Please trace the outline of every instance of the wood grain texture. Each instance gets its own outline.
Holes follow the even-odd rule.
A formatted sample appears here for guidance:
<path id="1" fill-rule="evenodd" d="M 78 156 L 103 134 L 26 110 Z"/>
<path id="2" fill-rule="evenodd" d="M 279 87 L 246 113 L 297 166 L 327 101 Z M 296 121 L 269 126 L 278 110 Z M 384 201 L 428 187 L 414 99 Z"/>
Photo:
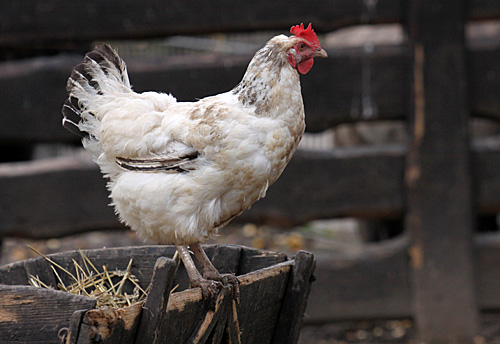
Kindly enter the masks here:
<path id="1" fill-rule="evenodd" d="M 356 149 L 340 149 L 333 152 L 298 152 L 278 181 L 270 188 L 266 197 L 253 205 L 252 209 L 243 213 L 236 221 L 261 223 L 268 222 L 287 225 L 300 224 L 312 219 L 339 216 L 353 216 L 383 218 L 389 216 L 396 217 L 402 215 L 405 206 L 404 189 L 404 158 L 405 150 L 403 146 L 381 146 Z M 124 228 L 118 222 L 111 208 L 107 206 L 108 200 L 104 181 L 95 165 L 83 162 L 76 158 L 66 158 L 63 163 L 60 159 L 11 164 L 0 167 L 0 189 L 4 190 L 6 197 L 0 199 L 0 236 L 20 236 L 38 238 L 49 238 L 102 228 Z M 479 139 L 472 146 L 473 183 L 477 190 L 474 203 L 480 212 L 490 214 L 500 211 L 500 195 L 496 192 L 500 187 L 500 145 Z M 351 185 L 358 185 L 355 190 Z"/>
<path id="2" fill-rule="evenodd" d="M 177 265 L 174 260 L 163 257 L 159 257 L 156 261 L 151 281 L 147 298 L 144 304 L 143 310 L 136 336 L 135 343 L 140 344 L 160 343 L 158 340 L 158 325 L 162 318 L 165 314 L 169 298 L 172 288 Z"/>
<path id="3" fill-rule="evenodd" d="M 95 343 L 106 344 L 133 343 L 142 310 L 142 301 L 127 307 L 117 309 L 108 307 L 90 310 L 85 313 L 80 328 L 77 344 L 91 344 Z"/>
<path id="4" fill-rule="evenodd" d="M 293 259 L 294 263 L 289 275 L 285 294 L 283 298 L 279 315 L 273 337 L 273 344 L 293 344 L 298 342 L 301 325 L 309 294 L 313 277 L 312 276 L 315 266 L 315 262 L 313 254 L 305 251 L 299 251 Z"/>
<path id="5" fill-rule="evenodd" d="M 313 22 L 317 31 L 329 31 L 349 25 L 362 24 L 396 22 L 403 22 L 403 16 L 401 2 L 394 0 L 380 0 L 374 3 L 358 0 L 336 0 L 332 2 L 313 1 L 307 4 L 281 0 L 272 2 L 261 0 L 249 3 L 231 4 L 220 0 L 214 1 L 209 4 L 199 0 L 173 1 L 166 4 L 159 0 L 147 0 L 140 4 L 130 0 L 123 1 L 113 0 L 103 3 L 97 0 L 87 1 L 75 1 L 70 4 L 61 0 L 52 0 L 39 5 L 23 0 L 11 6 L 5 3 L 0 6 L 0 20 L 3 24 L 0 33 L 0 45 L 14 47 L 30 44 L 40 47 L 51 47 L 57 44 L 115 38 L 148 38 L 184 34 L 205 34 L 209 32 L 225 32 L 278 29 L 279 30 L 301 22 Z M 499 19 L 500 11 L 495 0 L 471 0 L 469 19 Z"/>
<path id="6" fill-rule="evenodd" d="M 395 0 L 379 0 L 376 7 L 368 7 L 364 1 L 337 0 L 333 3 L 317 1 L 311 3 L 293 2 L 281 0 L 271 2 L 259 0 L 248 3 L 230 3 L 219 0 L 208 3 L 197 0 L 164 2 L 159 0 L 147 0 L 140 4 L 130 0 L 121 1 L 111 0 L 104 3 L 98 0 L 76 1 L 70 4 L 60 0 L 51 0 L 42 5 L 23 0 L 12 6 L 6 4 L 0 5 L 0 21 L 3 25 L 0 34 L 0 46 L 20 46 L 24 44 L 33 44 L 39 46 L 50 46 L 59 42 L 86 41 L 107 38 L 137 38 L 160 37 L 172 35 L 217 32 L 282 29 L 301 22 L 313 22 L 317 31 L 329 31 L 348 24 L 391 22 L 400 20 L 400 2 Z"/>
<path id="7" fill-rule="evenodd" d="M 366 244 L 361 251 L 350 254 L 333 254 L 329 256 L 316 257 L 315 280 L 312 284 L 310 297 L 308 301 L 306 312 L 308 316 L 303 320 L 308 323 L 323 323 L 348 319 L 388 318 L 412 317 L 413 307 L 411 300 L 410 268 L 408 262 L 408 238 L 403 237 L 378 243 Z"/>
<path id="8" fill-rule="evenodd" d="M 273 335 L 278 318 L 282 300 L 285 294 L 288 279 L 292 266 L 291 262 L 285 262 L 274 266 L 255 271 L 239 277 L 240 283 L 240 304 L 236 305 L 237 316 L 241 333 L 241 342 L 250 344 L 253 343 L 271 343 Z"/>
<path id="9" fill-rule="evenodd" d="M 478 307 L 474 279 L 472 240 L 474 225 L 472 182 L 472 170 L 468 132 L 469 111 L 465 46 L 466 1 L 441 0 L 437 1 L 411 1 L 408 12 L 408 34 L 413 53 L 413 67 L 410 112 L 411 142 L 407 156 L 405 177 L 407 200 L 406 224 L 413 241 L 410 251 L 414 292 L 415 317 L 419 340 L 426 342 L 448 341 L 452 342 L 471 341 L 478 332 Z"/>
<path id="10" fill-rule="evenodd" d="M 392 120 L 405 118 L 406 105 L 405 84 L 410 61 L 408 45 L 374 46 L 370 53 L 362 46 L 351 48 L 347 47 L 328 50 L 329 58 L 318 62 L 316 67 L 302 79 L 303 98 L 305 103 L 307 130 L 311 132 L 323 131 L 341 123 L 369 120 Z M 66 98 L 65 84 L 72 67 L 82 61 L 82 57 L 65 55 L 47 58 L 38 58 L 0 64 L 0 109 L 10 109 L 0 112 L 0 118 L 9 116 L 15 117 L 17 121 L 7 121 L 8 125 L 0 127 L 0 140 L 12 142 L 77 142 L 78 138 L 60 126 L 62 101 Z M 230 90 L 240 81 L 251 57 L 225 57 L 209 55 L 197 55 L 193 57 L 171 58 L 164 60 L 151 60 L 127 58 L 131 81 L 136 91 L 154 90 L 171 93 L 181 101 L 198 99 Z M 499 38 L 483 30 L 472 38 L 476 41 L 469 44 L 467 56 L 468 62 L 467 67 L 470 78 L 471 111 L 473 115 L 499 120 L 500 116 L 500 101 L 497 96 L 500 83 L 500 74 L 498 64 L 492 62 L 500 60 Z M 369 88 L 364 85 L 368 74 Z M 371 109 L 365 109 L 367 98 Z"/>
<path id="11" fill-rule="evenodd" d="M 69 321 L 71 316 L 75 311 L 83 309 L 91 309 L 95 307 L 95 300 L 87 297 L 75 295 L 63 292 L 37 288 L 29 286 L 10 286 L 0 285 L 0 343 L 59 343 L 58 332 L 61 328 L 69 326 Z"/>
<path id="12" fill-rule="evenodd" d="M 362 84 L 363 65 L 370 65 L 372 87 L 370 95 L 377 112 L 372 119 L 393 119 L 402 118 L 403 97 L 399 88 L 403 81 L 403 68 L 405 63 L 404 48 L 397 47 L 390 49 L 383 49 L 384 53 L 376 53 L 367 55 L 360 49 L 356 52 L 329 52 L 331 57 L 326 60 L 318 61 L 316 66 L 302 81 L 303 96 L 306 106 L 307 120 L 307 130 L 316 132 L 325 130 L 336 124 L 362 119 L 360 113 L 364 91 Z M 73 66 L 81 62 L 82 57 L 74 56 L 58 56 L 49 58 L 37 58 L 25 61 L 4 63 L 0 65 L 0 108 L 10 110 L 0 112 L 0 116 L 16 117 L 16 121 L 11 121 L 8 126 L 0 127 L 0 140 L 12 142 L 77 142 L 79 138 L 63 128 L 60 123 L 62 103 L 66 97 L 65 84 Z M 196 55 L 196 57 L 188 57 L 151 61 L 126 58 L 131 81 L 137 92 L 152 90 L 171 93 L 180 101 L 191 101 L 230 90 L 239 83 L 252 56 L 238 57 L 224 57 Z"/>

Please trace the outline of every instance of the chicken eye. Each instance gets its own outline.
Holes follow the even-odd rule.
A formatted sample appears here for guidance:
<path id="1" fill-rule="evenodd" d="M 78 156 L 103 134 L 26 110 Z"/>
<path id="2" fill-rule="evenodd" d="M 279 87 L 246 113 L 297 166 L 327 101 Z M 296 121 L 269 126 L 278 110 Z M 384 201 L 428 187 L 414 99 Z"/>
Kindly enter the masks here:
<path id="1" fill-rule="evenodd" d="M 305 50 L 306 46 L 307 45 L 303 42 L 300 42 L 297 47 L 299 47 L 297 48 L 301 51 Z"/>

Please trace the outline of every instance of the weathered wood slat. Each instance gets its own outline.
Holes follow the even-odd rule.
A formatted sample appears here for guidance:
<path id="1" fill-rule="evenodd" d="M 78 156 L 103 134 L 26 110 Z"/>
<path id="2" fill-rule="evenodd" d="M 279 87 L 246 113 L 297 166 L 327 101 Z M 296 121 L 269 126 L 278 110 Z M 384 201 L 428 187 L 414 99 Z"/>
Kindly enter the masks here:
<path id="1" fill-rule="evenodd" d="M 169 299 L 166 315 L 161 320 L 158 326 L 157 332 L 158 340 L 162 340 L 166 343 L 175 343 L 176 338 L 189 338 L 197 326 L 197 322 L 192 320 L 198 319 L 202 316 L 210 301 L 206 302 L 202 302 L 202 296 L 201 289 L 197 288 L 193 289 L 188 289 L 172 294 Z"/>
<path id="2" fill-rule="evenodd" d="M 391 212 L 402 207 L 402 150 L 396 149 L 385 152 L 376 152 L 368 157 L 356 151 L 352 156 L 342 152 L 323 154 L 302 153 L 296 156 L 279 181 L 270 189 L 267 197 L 254 205 L 252 210 L 243 214 L 240 221 L 260 221 L 274 219 L 278 221 L 301 222 L 314 218 L 349 212 L 358 208 L 361 213 Z M 10 169 L 4 165 L 3 174 L 0 170 L 0 187 L 8 197 L 0 198 L 0 235 L 51 237 L 63 235 L 69 231 L 75 233 L 81 230 L 106 227 L 110 228 L 119 226 L 112 209 L 107 206 L 108 201 L 105 183 L 96 167 L 88 166 L 77 159 L 73 166 L 70 159 L 57 159 L 52 163 L 62 167 L 45 173 L 35 173 L 39 169 L 38 162 L 15 164 Z M 358 185 L 358 192 L 354 198 L 350 185 Z M 21 175 L 15 175 L 18 169 L 25 170 Z M 331 180 L 340 181 L 332 186 Z M 323 173 L 326 166 L 328 173 Z M 31 209 L 38 209 L 35 214 Z M 287 199 L 282 198 L 286 193 Z"/>
<path id="3" fill-rule="evenodd" d="M 480 35 L 476 36 L 478 43 L 470 42 L 466 55 L 467 61 L 467 68 L 470 110 L 472 115 L 493 119 L 498 121 L 500 118 L 500 101 L 494 100 L 500 91 L 500 62 L 500 38 L 497 33 L 490 37 L 481 38 Z M 487 42 L 483 43 L 485 39 Z"/>
<path id="4" fill-rule="evenodd" d="M 484 213 L 495 214 L 500 210 L 500 198 L 498 194 L 500 186 L 499 182 L 500 160 L 500 142 L 495 137 L 473 141 L 473 150 L 472 161 L 474 182 L 473 180 L 475 203 L 475 207 Z"/>
<path id="5" fill-rule="evenodd" d="M 475 247 L 474 254 L 476 259 L 475 264 L 475 269 L 477 281 L 478 302 L 482 310 L 498 310 L 500 307 L 500 299 L 498 296 L 498 292 L 500 284 L 500 266 L 497 261 L 500 261 L 500 236 L 496 233 L 492 233 L 490 234 L 483 234 L 477 237 L 475 241 Z"/>
<path id="6" fill-rule="evenodd" d="M 147 311 L 142 314 L 140 319 L 139 326 L 137 331 L 135 344 L 151 344 L 157 342 L 158 338 L 157 337 L 158 324 L 165 313 L 176 270 L 176 265 L 174 261 L 161 256 L 156 262 L 148 296 L 143 308 Z"/>
<path id="7" fill-rule="evenodd" d="M 408 256 L 410 244 L 406 236 L 396 239 L 367 245 L 361 252 L 350 254 L 337 254 L 330 257 L 316 257 L 317 265 L 315 271 L 316 280 L 312 285 L 311 293 L 306 311 L 307 317 L 303 320 L 307 323 L 320 323 L 352 319 L 381 318 L 399 318 L 412 317 L 414 308 L 411 301 L 412 293 Z M 497 262 L 500 260 L 500 235 L 495 233 L 477 235 L 474 241 L 474 261 L 479 309 L 484 311 L 500 309 L 500 300 L 497 295 L 500 284 L 500 268 Z"/>
<path id="8" fill-rule="evenodd" d="M 72 228 L 73 234 L 94 229 L 111 228 L 116 228 L 120 226 L 112 210 L 108 205 L 109 201 L 104 180 L 94 165 L 87 160 L 75 157 L 68 159 L 61 159 L 14 164 L 0 164 L 0 188 L 4 196 L 0 200 L 1 236 L 18 234 L 22 236 L 28 234 L 33 237 L 55 237 L 69 234 L 68 228 Z"/>
<path id="9" fill-rule="evenodd" d="M 242 251 L 241 247 L 237 246 L 223 245 L 225 246 L 216 246 L 213 253 L 212 257 L 210 259 L 219 272 L 223 274 L 228 273 L 237 273 L 240 261 L 240 256 Z M 206 246 L 204 249 L 207 250 Z"/>
<path id="10" fill-rule="evenodd" d="M 2 25 L 0 33 L 0 45 L 6 46 L 25 47 L 28 43 L 35 47 L 46 46 L 54 46 L 62 41 L 90 41 L 99 39 L 160 37 L 183 34 L 204 34 L 208 32 L 225 32 L 273 29 L 280 30 L 287 26 L 302 22 L 313 22 L 317 31 L 329 31 L 348 25 L 375 23 L 402 22 L 401 2 L 396 0 L 380 0 L 375 2 L 344 0 L 337 0 L 333 2 L 315 1 L 307 3 L 281 0 L 271 2 L 262 0 L 246 3 L 232 4 L 219 0 L 208 3 L 199 0 L 181 1 L 172 1 L 167 4 L 159 0 L 149 0 L 141 2 L 112 0 L 104 3 L 99 0 L 66 2 L 61 0 L 46 1 L 42 4 L 34 3 L 24 0 L 12 5 L 6 2 L 0 4 L 0 21 Z M 471 2 L 469 19 L 491 19 L 500 17 L 500 10 L 495 0 L 475 0 Z"/>
<path id="11" fill-rule="evenodd" d="M 66 344 L 77 344 L 77 343 L 82 321 L 86 312 L 86 310 L 79 310 L 75 312 L 74 312 L 71 317 L 67 335 Z"/>
<path id="12" fill-rule="evenodd" d="M 274 332 L 273 339 L 273 344 L 293 344 L 298 341 L 302 320 L 302 316 L 304 313 L 311 286 L 313 271 L 314 273 L 315 263 L 313 254 L 303 251 L 298 251 L 294 258 L 294 264 L 288 280 L 287 287 L 282 303 L 276 328 Z"/>
<path id="13" fill-rule="evenodd" d="M 204 317 L 200 318 L 195 329 L 192 334 L 187 343 L 192 344 L 218 343 L 215 341 L 208 341 L 210 336 L 214 335 L 214 332 L 218 333 L 217 337 L 221 339 L 220 335 L 224 330 L 226 326 L 225 317 L 230 312 L 232 300 L 232 287 L 225 286 L 219 293 L 215 301 L 215 305 L 206 312 Z"/>
<path id="14" fill-rule="evenodd" d="M 348 215 L 378 217 L 402 215 L 404 207 L 403 176 L 404 147 L 388 146 L 384 147 L 361 149 L 342 149 L 327 153 L 298 152 L 279 180 L 270 188 L 267 196 L 253 205 L 252 209 L 245 212 L 236 221 L 268 221 L 285 224 L 297 224 L 316 218 Z M 0 236 L 55 237 L 100 228 L 122 228 L 108 204 L 105 182 L 96 166 L 75 158 L 63 158 L 54 160 L 0 165 L 0 187 L 6 196 L 0 199 Z M 472 161 L 476 188 L 475 199 L 476 208 L 485 214 L 500 211 L 500 195 L 496 192 L 500 187 L 500 178 L 497 172 L 500 168 L 500 148 L 497 143 L 477 142 L 473 147 Z M 355 191 L 351 185 L 358 185 Z"/>
<path id="15" fill-rule="evenodd" d="M 97 249 L 76 251 L 70 251 L 47 255 L 47 258 L 51 260 L 74 275 L 76 275 L 75 271 L 74 262 L 76 262 L 82 267 L 86 266 L 82 258 L 82 254 L 92 261 L 96 268 L 102 271 L 102 266 L 107 265 L 109 262 L 113 262 L 113 268 L 119 269 L 125 271 L 131 258 L 133 262 L 130 269 L 131 273 L 139 279 L 140 286 L 145 290 L 148 286 L 154 273 L 154 263 L 157 257 L 163 256 L 172 257 L 175 252 L 175 248 L 171 246 L 155 245 L 150 246 L 141 246 Z M 42 282 L 55 285 L 56 278 L 49 265 L 51 265 L 45 258 L 39 257 L 30 259 L 5 265 L 0 268 L 0 284 L 15 285 L 28 285 L 29 274 L 38 274 Z M 69 285 L 75 282 L 71 276 L 56 267 L 59 276 L 65 285 Z M 213 250 L 213 246 L 208 245 L 206 249 L 210 252 Z"/>
<path id="16" fill-rule="evenodd" d="M 376 45 L 371 53 L 362 48 L 329 50 L 329 58 L 318 62 L 319 66 L 301 79 L 306 112 L 307 130 L 313 132 L 325 130 L 337 124 L 369 119 L 375 120 L 402 119 L 405 108 L 404 83 L 408 60 L 405 46 L 393 46 L 380 49 Z M 60 56 L 49 58 L 42 58 L 19 62 L 11 62 L 0 65 L 0 110 L 0 120 L 8 121 L 9 125 L 0 127 L 0 140 L 15 142 L 38 141 L 55 142 L 78 142 L 78 138 L 62 128 L 60 110 L 66 96 L 65 87 L 66 81 L 72 67 L 80 62 L 82 58 L 78 56 Z M 240 80 L 251 57 L 225 58 L 209 56 L 191 58 L 173 59 L 162 61 L 139 61 L 132 58 L 128 60 L 131 81 L 137 91 L 155 90 L 171 93 L 180 100 L 190 100 L 227 91 L 234 87 Z M 487 36 L 480 45 L 472 45 L 468 54 L 471 85 L 471 110 L 473 114 L 494 119 L 500 119 L 500 74 L 499 65 L 488 62 L 500 60 L 500 50 L 497 37 Z M 370 77 L 370 88 L 363 87 L 363 81 Z"/>
<path id="17" fill-rule="evenodd" d="M 469 19 L 500 19 L 500 6 L 496 0 L 470 0 L 468 3 L 469 10 L 468 15 L 469 13 Z"/>
<path id="18" fill-rule="evenodd" d="M 349 149 L 338 149 L 331 152 L 311 152 L 301 151 L 296 154 L 280 178 L 268 191 L 266 198 L 254 204 L 251 210 L 242 214 L 239 221 L 273 221 L 286 225 L 305 222 L 317 218 L 325 218 L 339 216 L 397 216 L 401 214 L 404 202 L 403 193 L 403 159 L 404 149 L 400 146 L 384 146 Z"/>
<path id="19" fill-rule="evenodd" d="M 303 320 L 308 323 L 317 323 L 340 320 L 354 319 L 412 317 L 412 312 L 410 278 L 408 259 L 408 241 L 405 237 L 367 245 L 361 251 L 350 254 L 333 254 L 326 257 L 316 256 L 315 281 L 312 285 L 306 311 L 307 317 Z"/>
<path id="20" fill-rule="evenodd" d="M 237 317 L 240 325 L 242 343 L 267 343 L 273 335 L 277 321 L 279 317 L 280 306 L 286 291 L 288 278 L 293 265 L 293 261 L 287 261 L 274 266 L 255 271 L 239 277 L 241 296 L 241 300 L 240 304 L 236 305 L 237 311 Z M 260 302 L 253 302 L 257 298 Z"/>
<path id="21" fill-rule="evenodd" d="M 298 1 L 269 1 L 261 0 L 245 3 L 229 3 L 225 1 L 216 0 L 209 3 L 197 0 L 164 2 L 159 0 L 148 0 L 143 2 L 110 0 L 104 3 L 98 0 L 66 2 L 59 0 L 46 1 L 42 4 L 34 3 L 24 0 L 12 5 L 5 3 L 0 4 L 0 21 L 2 25 L 0 32 L 0 45 L 21 47 L 30 44 L 37 46 L 50 46 L 62 41 L 88 41 L 106 38 L 127 38 L 158 37 L 183 34 L 205 34 L 209 32 L 223 32 L 271 29 L 282 29 L 301 22 L 313 22 L 317 31 L 329 31 L 348 24 L 392 22 L 400 20 L 400 2 L 396 0 L 380 0 L 371 6 L 366 1 L 338 0 L 333 2 L 315 1 L 306 3 Z"/>
<path id="22" fill-rule="evenodd" d="M 58 332 L 61 328 L 69 326 L 69 320 L 73 312 L 83 309 L 91 309 L 95 307 L 95 300 L 84 296 L 79 296 L 67 293 L 27 286 L 10 286 L 0 285 L 0 343 L 4 344 L 11 343 L 52 343 L 56 344 L 60 343 L 58 336 Z"/>
<path id="23" fill-rule="evenodd" d="M 41 280 L 48 286 L 55 288 L 57 287 L 57 283 L 55 275 L 48 261 L 44 259 L 31 259 L 24 261 L 24 268 L 26 272 L 28 280 L 32 276 Z"/>
<path id="24" fill-rule="evenodd" d="M 66 269 L 74 275 L 76 275 L 74 261 L 78 263 L 81 267 L 85 267 L 86 265 L 82 257 L 81 253 L 89 259 L 99 271 L 102 271 L 102 267 L 109 264 L 109 262 L 113 262 L 113 269 L 125 271 L 132 258 L 132 264 L 130 269 L 131 273 L 139 279 L 139 283 L 143 290 L 147 288 L 154 274 L 154 264 L 158 256 L 171 257 L 175 254 L 175 249 L 171 246 L 141 246 L 139 247 L 125 247 L 87 250 L 77 251 L 72 251 L 50 255 L 46 256 L 60 266 Z M 60 277 L 66 285 L 71 284 L 75 282 L 72 277 L 56 268 Z M 46 260 L 42 256 L 35 260 Z M 133 291 L 125 289 L 123 290 L 130 293 Z M 125 288 L 133 287 L 125 285 Z"/>
<path id="25" fill-rule="evenodd" d="M 406 226 L 412 238 L 411 257 L 414 311 L 419 340 L 426 342 L 448 342 L 471 341 L 478 332 L 479 324 L 472 251 L 472 238 L 474 227 L 472 180 L 473 167 L 471 163 L 468 132 L 469 111 L 465 45 L 465 24 L 468 3 L 464 0 L 438 0 L 432 1 L 411 1 L 408 10 L 408 34 L 413 56 L 410 98 L 410 113 L 411 143 L 407 154 L 405 179 L 407 199 Z"/>
<path id="26" fill-rule="evenodd" d="M 378 119 L 394 119 L 401 118 L 403 103 L 400 89 L 403 82 L 404 57 L 402 48 L 384 50 L 384 54 L 364 54 L 361 50 L 344 54 L 330 52 L 330 59 L 318 61 L 318 67 L 302 78 L 303 95 L 307 114 L 307 127 L 309 131 L 321 131 L 340 123 L 362 119 L 364 97 L 371 97 L 374 116 Z M 0 109 L 9 109 L 0 112 L 0 118 L 16 118 L 15 122 L 10 120 L 9 125 L 0 127 L 0 140 L 15 142 L 37 141 L 54 142 L 79 142 L 77 137 L 61 127 L 61 108 L 66 95 L 65 87 L 67 79 L 73 66 L 81 62 L 82 57 L 70 56 L 60 56 L 13 63 L 6 63 L 0 66 Z M 217 58 L 213 56 L 184 58 L 183 61 L 158 61 L 150 62 L 127 59 L 131 81 L 135 90 L 139 92 L 150 90 L 172 93 L 180 101 L 191 100 L 228 91 L 237 85 L 241 79 L 251 58 Z M 368 68 L 371 75 L 371 88 L 368 95 L 361 85 Z"/>
<path id="27" fill-rule="evenodd" d="M 15 262 L 3 266 L 0 270 L 0 284 L 9 285 L 28 285 L 29 278 L 27 273 L 25 269 L 25 265 L 24 262 Z"/>
<path id="28" fill-rule="evenodd" d="M 89 310 L 83 317 L 78 337 L 77 344 L 89 344 L 100 343 L 105 344 L 128 343 L 132 343 L 136 332 L 142 310 L 142 301 L 123 308 L 113 308 L 109 307 Z"/>
<path id="29" fill-rule="evenodd" d="M 277 252 L 260 250 L 253 248 L 247 248 L 240 252 L 240 260 L 238 268 L 237 275 L 241 275 L 249 273 L 253 271 L 267 267 L 273 265 L 285 262 L 287 258 L 286 254 Z"/>

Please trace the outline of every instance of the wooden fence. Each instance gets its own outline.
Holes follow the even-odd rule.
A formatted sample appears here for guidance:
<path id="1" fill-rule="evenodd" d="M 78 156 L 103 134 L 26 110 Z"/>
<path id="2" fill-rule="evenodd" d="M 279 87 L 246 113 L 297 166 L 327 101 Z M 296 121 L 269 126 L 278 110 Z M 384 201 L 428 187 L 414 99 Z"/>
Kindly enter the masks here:
<path id="1" fill-rule="evenodd" d="M 474 235 L 474 223 L 478 215 L 495 215 L 500 209 L 500 140 L 472 139 L 467 131 L 470 116 L 500 120 L 500 36 L 485 33 L 466 40 L 465 26 L 485 20 L 500 19 L 500 6 L 497 0 L 384 0 L 280 1 L 256 0 L 251 2 L 201 1 L 120 0 L 30 1 L 0 2 L 0 94 L 0 141 L 6 156 L 13 150 L 40 142 L 76 142 L 60 125 L 60 109 L 65 96 L 65 83 L 71 68 L 81 60 L 81 55 L 53 53 L 58 52 L 85 52 L 93 40 L 153 38 L 181 34 L 285 29 L 299 22 L 312 22 L 317 32 L 326 32 L 355 24 L 403 23 L 408 38 L 399 45 L 327 50 L 330 57 L 301 79 L 309 132 L 319 132 L 343 123 L 367 120 L 352 110 L 367 96 L 362 69 L 370 66 L 369 101 L 377 108 L 369 120 L 405 120 L 411 133 L 409 144 L 346 148 L 325 152 L 298 152 L 279 181 L 269 191 L 267 197 L 241 216 L 240 221 L 297 224 L 315 218 L 353 216 L 377 219 L 405 219 L 406 236 L 371 245 L 361 254 L 354 257 L 337 257 L 319 261 L 308 309 L 310 322 L 363 318 L 414 317 L 422 341 L 441 340 L 470 342 L 479 329 L 480 311 L 500 310 L 500 235 Z M 17 236 L 44 238 L 119 226 L 109 206 L 104 183 L 96 166 L 77 156 L 0 164 L 0 237 Z M 181 61 L 128 61 L 131 81 L 137 91 L 153 89 L 167 91 L 183 101 L 228 90 L 238 83 L 251 57 L 198 57 Z"/>

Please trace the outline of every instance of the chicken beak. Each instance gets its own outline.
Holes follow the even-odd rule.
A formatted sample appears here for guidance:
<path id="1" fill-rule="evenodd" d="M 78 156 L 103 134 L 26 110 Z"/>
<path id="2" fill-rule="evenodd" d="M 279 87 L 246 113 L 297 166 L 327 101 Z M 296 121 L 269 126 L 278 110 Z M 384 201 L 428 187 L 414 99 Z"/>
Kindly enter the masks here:
<path id="1" fill-rule="evenodd" d="M 328 56 L 327 52 L 323 49 L 319 50 L 318 50 L 312 55 L 315 57 L 327 58 Z"/>

